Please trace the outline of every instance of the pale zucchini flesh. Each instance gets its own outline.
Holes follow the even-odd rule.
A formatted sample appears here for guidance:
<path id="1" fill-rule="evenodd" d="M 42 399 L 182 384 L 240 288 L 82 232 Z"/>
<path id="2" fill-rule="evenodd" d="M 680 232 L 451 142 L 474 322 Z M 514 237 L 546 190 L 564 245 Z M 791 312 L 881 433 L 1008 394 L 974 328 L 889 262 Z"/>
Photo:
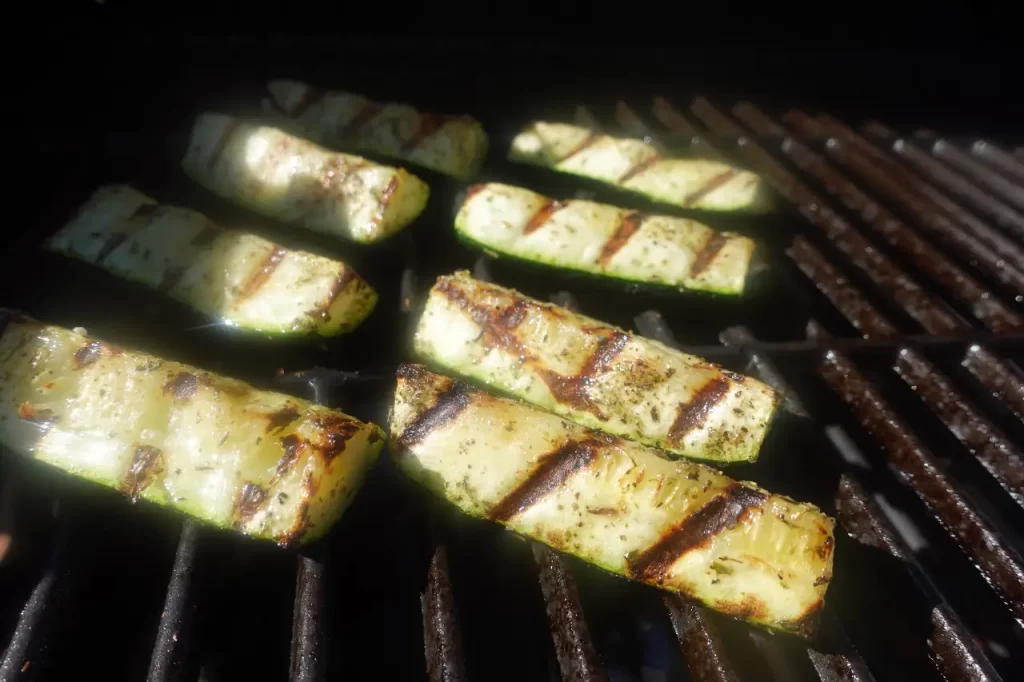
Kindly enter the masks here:
<path id="1" fill-rule="evenodd" d="M 556 201 L 526 189 L 495 183 L 470 187 L 455 219 L 455 229 L 464 239 L 490 251 L 534 262 L 627 281 L 670 286 L 675 288 L 732 295 L 742 294 L 754 249 L 753 241 L 743 236 L 728 232 L 720 233 L 696 221 L 676 217 L 649 215 L 589 201 L 575 200 Z"/>
<path id="2" fill-rule="evenodd" d="M 392 454 L 405 472 L 470 515 L 487 518 L 609 571 L 699 600 L 711 608 L 770 628 L 806 634 L 812 629 L 816 613 L 821 609 L 833 567 L 834 521 L 814 506 L 769 493 L 749 483 L 737 482 L 710 467 L 683 460 L 671 461 L 653 449 L 575 424 L 520 402 L 496 397 L 415 365 L 400 367 L 389 426 Z"/>
<path id="3" fill-rule="evenodd" d="M 40 323 L 0 309 L 0 442 L 13 450 L 83 478 L 190 515 L 207 523 L 286 545 L 306 543 L 321 537 L 346 509 L 383 445 L 383 431 L 377 426 L 291 396 L 258 390 L 244 383 L 181 364 L 104 343 L 74 331 Z"/>
<path id="4" fill-rule="evenodd" d="M 757 174 L 714 160 L 663 157 L 653 146 L 641 140 L 629 138 L 616 138 L 579 126 L 559 123 L 535 122 L 520 132 L 513 140 L 509 154 L 509 159 L 595 180 L 643 195 L 653 200 L 679 207 L 718 211 L 738 211 L 761 212 L 770 208 L 766 187 Z"/>
<path id="5" fill-rule="evenodd" d="M 530 298 L 510 289 L 473 279 L 466 271 L 440 277 L 430 292 L 414 338 L 416 354 L 431 363 L 588 426 L 658 447 L 677 455 L 719 463 L 754 461 L 780 401 L 778 393 L 756 379 L 733 373 L 707 361 L 552 304 Z"/>
<path id="6" fill-rule="evenodd" d="M 86 261 L 119 276 L 164 293 L 230 325 L 263 333 L 337 335 L 353 330 L 372 312 L 378 294 L 347 264 L 304 251 L 290 250 L 256 235 L 220 227 L 198 212 L 177 206 L 163 205 L 126 185 L 112 185 L 99 188 L 68 224 L 46 242 L 47 249 Z"/>
<path id="7" fill-rule="evenodd" d="M 272 127 L 253 125 L 223 114 L 203 113 L 196 119 L 182 167 L 197 182 L 222 197 L 270 217 L 331 236 L 363 243 L 375 242 L 397 232 L 417 217 L 426 205 L 429 189 L 425 183 L 403 169 L 377 164 L 363 158 L 330 151 L 308 141 Z"/>
<path id="8" fill-rule="evenodd" d="M 327 146 L 379 154 L 404 160 L 432 170 L 462 179 L 472 176 L 482 164 L 488 150 L 488 138 L 481 124 L 469 116 L 453 116 L 421 112 L 406 104 L 372 101 L 363 96 L 346 92 L 325 90 L 292 80 L 276 80 L 269 83 L 262 104 L 265 111 L 282 116 L 309 138 Z"/>

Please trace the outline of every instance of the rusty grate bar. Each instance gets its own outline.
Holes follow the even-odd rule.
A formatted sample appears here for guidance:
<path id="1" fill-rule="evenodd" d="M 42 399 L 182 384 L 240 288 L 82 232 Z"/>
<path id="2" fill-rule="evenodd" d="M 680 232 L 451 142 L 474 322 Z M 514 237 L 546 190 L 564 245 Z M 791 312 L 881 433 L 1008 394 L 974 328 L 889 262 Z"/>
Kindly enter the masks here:
<path id="1" fill-rule="evenodd" d="M 667 595 L 663 599 L 692 679 L 696 682 L 739 682 L 736 674 L 728 660 L 719 633 L 702 608 L 691 602 L 680 597 Z"/>
<path id="2" fill-rule="evenodd" d="M 424 649 L 428 679 L 432 682 L 459 682 L 466 679 L 462 649 L 462 640 L 457 620 L 446 549 L 443 545 L 436 548 L 429 566 L 426 590 L 421 595 L 421 608 L 423 621 Z"/>
<path id="3" fill-rule="evenodd" d="M 199 524 L 187 518 L 182 525 L 174 561 L 147 676 L 147 682 L 163 682 L 177 678 L 176 669 L 182 665 L 183 651 L 189 646 L 187 641 L 194 604 L 191 594 L 191 585 L 196 562 L 199 534 Z"/>
<path id="4" fill-rule="evenodd" d="M 1017 148 L 1012 156 L 995 145 L 985 140 L 978 140 L 971 146 L 971 154 L 980 158 L 1002 172 L 1013 177 L 1019 181 L 1024 181 L 1024 148 Z"/>
<path id="5" fill-rule="evenodd" d="M 1001 678 L 983 652 L 979 649 L 970 633 L 939 594 L 915 559 L 912 552 L 899 537 L 888 520 L 856 479 L 849 474 L 842 474 L 835 498 L 836 507 L 840 522 L 849 535 L 859 542 L 887 552 L 905 563 L 916 586 L 935 606 L 931 612 L 932 634 L 927 641 L 933 662 L 939 671 L 949 680 L 978 682 L 997 681 Z"/>
<path id="6" fill-rule="evenodd" d="M 978 568 L 984 578 L 996 591 L 1019 621 L 1024 621 L 1024 568 L 1019 557 L 1003 543 L 999 536 L 968 502 L 958 488 L 942 471 L 932 456 L 884 401 L 876 388 L 863 377 L 853 363 L 835 351 L 828 351 L 818 370 L 825 380 L 851 408 L 860 423 L 882 444 L 890 465 L 903 481 L 917 496 Z"/>
<path id="7" fill-rule="evenodd" d="M 813 177 L 832 195 L 839 199 L 846 207 L 858 214 L 865 223 L 885 238 L 888 243 L 908 256 L 914 264 L 954 296 L 967 304 L 974 315 L 993 331 L 1002 332 L 1023 328 L 1024 320 L 997 300 L 974 279 L 947 259 L 944 254 L 916 234 L 887 210 L 830 167 L 824 159 L 802 144 L 792 139 L 786 139 L 781 146 L 782 150 L 799 168 Z M 734 114 L 757 134 L 778 134 L 785 131 L 753 105 L 743 102 L 733 109 Z"/>
<path id="8" fill-rule="evenodd" d="M 1000 400 L 1020 419 L 1024 422 L 1024 378 L 1019 371 L 1003 362 L 989 350 L 975 343 L 968 349 L 961 364 L 984 386 L 991 391 L 992 395 Z"/>
<path id="9" fill-rule="evenodd" d="M 966 175 L 975 182 L 982 185 L 999 196 L 1002 200 L 1010 203 L 1019 208 L 1024 209 L 1024 188 L 1008 180 L 982 163 L 976 160 L 958 146 L 947 140 L 928 136 L 927 140 L 930 144 L 931 153 L 936 157 L 946 162 Z"/>

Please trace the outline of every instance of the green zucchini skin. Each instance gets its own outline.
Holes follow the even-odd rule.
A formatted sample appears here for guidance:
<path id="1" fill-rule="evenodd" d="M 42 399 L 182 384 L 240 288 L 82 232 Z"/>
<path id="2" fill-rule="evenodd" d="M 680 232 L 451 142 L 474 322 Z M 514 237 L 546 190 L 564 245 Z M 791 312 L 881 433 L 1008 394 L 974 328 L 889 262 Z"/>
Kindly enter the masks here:
<path id="1" fill-rule="evenodd" d="M 421 112 L 406 104 L 372 101 L 360 95 L 339 91 L 324 90 L 294 80 L 276 80 L 269 83 L 262 104 L 264 111 L 284 117 L 311 139 L 327 146 L 379 154 L 398 159 L 463 180 L 472 177 L 482 165 L 488 150 L 488 137 L 482 125 L 470 116 L 453 116 Z"/>
<path id="2" fill-rule="evenodd" d="M 200 213 L 185 208 L 160 204 L 125 184 L 100 187 L 83 205 L 72 220 L 45 242 L 45 248 L 86 262 L 170 296 L 232 326 L 262 333 L 284 336 L 303 335 L 335 336 L 355 329 L 374 309 L 378 294 L 351 267 L 341 262 L 304 251 L 290 250 L 254 234 L 221 228 Z"/>
<path id="3" fill-rule="evenodd" d="M 206 112 L 196 119 L 182 164 L 186 173 L 201 185 L 224 198 L 273 218 L 334 237 L 361 243 L 377 242 L 401 230 L 423 211 L 429 195 L 429 185 L 403 169 L 377 164 L 360 157 L 333 152 L 308 141 L 272 127 L 254 125 L 233 117 Z"/>
<path id="4" fill-rule="evenodd" d="M 781 399 L 775 391 L 755 379 L 730 372 L 710 362 L 549 303 L 542 302 L 503 287 L 473 279 L 467 271 L 440 277 L 429 294 L 415 334 L 414 347 L 419 357 L 436 366 L 471 379 L 579 423 L 666 450 L 674 455 L 721 464 L 755 461 Z"/>
<path id="5" fill-rule="evenodd" d="M 833 572 L 834 521 L 814 506 L 769 493 L 749 483 L 740 483 L 705 465 L 667 459 L 657 450 L 584 427 L 518 401 L 496 397 L 415 365 L 400 366 L 389 424 L 392 457 L 408 475 L 471 516 L 489 519 L 611 572 L 694 598 L 711 608 L 776 630 L 810 634 Z"/>
<path id="6" fill-rule="evenodd" d="M 676 289 L 708 292 L 731 296 L 742 295 L 755 245 L 749 238 L 729 232 L 720 233 L 696 221 L 676 217 L 648 215 L 594 202 L 577 200 L 556 201 L 526 189 L 495 183 L 470 187 L 456 217 L 455 228 L 460 238 L 485 250 L 535 263 L 633 283 L 658 285 Z"/>
<path id="7" fill-rule="evenodd" d="M 563 123 L 534 122 L 521 131 L 513 140 L 508 156 L 509 160 L 534 165 L 612 185 L 655 201 L 678 207 L 715 211 L 769 212 L 772 207 L 766 185 L 758 175 L 715 160 L 664 157 L 651 145 L 633 138 L 617 138 L 595 132 L 583 127 Z"/>
<path id="8" fill-rule="evenodd" d="M 259 390 L 239 381 L 90 338 L 82 333 L 40 323 L 0 309 L 10 321 L 0 335 L 0 441 L 13 450 L 74 475 L 184 513 L 210 524 L 283 545 L 303 544 L 321 537 L 344 512 L 380 452 L 384 436 L 379 427 L 291 396 Z"/>

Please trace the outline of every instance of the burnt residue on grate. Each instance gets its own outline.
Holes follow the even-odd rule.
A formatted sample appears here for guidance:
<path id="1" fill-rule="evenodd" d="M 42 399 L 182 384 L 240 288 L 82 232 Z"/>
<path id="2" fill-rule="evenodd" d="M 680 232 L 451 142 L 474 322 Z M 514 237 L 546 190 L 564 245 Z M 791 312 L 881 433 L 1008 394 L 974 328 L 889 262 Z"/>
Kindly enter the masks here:
<path id="1" fill-rule="evenodd" d="M 423 620 L 424 650 L 428 680 L 432 682 L 460 682 L 466 679 L 462 649 L 462 640 L 456 615 L 446 548 L 440 545 L 435 551 L 429 566 L 426 589 L 421 595 L 421 608 Z"/>
<path id="2" fill-rule="evenodd" d="M 1019 418 L 1024 422 L 1024 378 L 1019 371 L 982 346 L 976 344 L 969 347 L 960 364 Z"/>
<path id="3" fill-rule="evenodd" d="M 932 155 L 955 167 L 977 183 L 996 193 L 1002 200 L 1006 201 L 1020 209 L 1024 209 L 1024 186 L 1015 184 L 988 167 L 973 158 L 954 143 L 948 140 L 928 137 Z M 1012 231 L 1020 238 L 1024 238 L 1024 231 L 1019 229 Z"/>

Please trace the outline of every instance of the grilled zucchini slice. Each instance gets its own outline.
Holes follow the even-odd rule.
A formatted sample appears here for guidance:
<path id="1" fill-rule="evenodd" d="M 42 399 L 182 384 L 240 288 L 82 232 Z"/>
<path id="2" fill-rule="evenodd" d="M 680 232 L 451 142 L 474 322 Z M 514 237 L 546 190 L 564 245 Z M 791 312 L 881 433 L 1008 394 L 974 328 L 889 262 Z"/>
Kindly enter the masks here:
<path id="1" fill-rule="evenodd" d="M 679 207 L 718 211 L 765 211 L 769 206 L 762 181 L 756 174 L 714 160 L 670 158 L 663 157 L 654 147 L 638 139 L 613 137 L 595 132 L 583 127 L 559 123 L 535 122 L 517 135 L 512 142 L 509 159 L 592 179 L 643 195 L 653 200 Z"/>
<path id="2" fill-rule="evenodd" d="M 646 215 L 608 205 L 578 200 L 557 201 L 525 189 L 496 183 L 470 187 L 455 220 L 455 229 L 461 237 L 488 250 L 530 261 L 633 282 L 650 283 L 730 295 L 742 294 L 754 247 L 753 240 L 733 233 L 719 233 L 696 221 L 666 216 Z"/>
<path id="3" fill-rule="evenodd" d="M 360 95 L 339 91 L 324 90 L 304 83 L 290 80 L 277 80 L 269 82 L 263 104 L 264 110 L 287 118 L 306 136 L 328 146 L 379 154 L 400 159 L 462 180 L 472 176 L 482 164 L 488 149 L 488 138 L 481 124 L 473 118 L 421 112 L 406 104 L 372 101 Z"/>
<path id="4" fill-rule="evenodd" d="M 134 499 L 141 498 L 181 511 L 205 522 L 285 545 L 306 543 L 323 535 L 345 510 L 383 445 L 383 431 L 377 426 L 291 396 L 258 390 L 242 382 L 89 338 L 83 334 L 30 320 L 0 309 L 0 349 L 0 443 L 72 474 L 118 490 Z"/>
<path id="5" fill-rule="evenodd" d="M 733 480 L 702 464 L 664 459 L 656 450 L 572 423 L 516 401 L 499 398 L 412 364 L 399 367 L 396 393 L 390 419 L 391 451 L 405 472 L 470 515 L 487 518 L 614 573 L 695 598 L 713 609 L 768 627 L 805 634 L 811 630 L 832 574 L 833 520 L 814 507 Z"/>
<path id="6" fill-rule="evenodd" d="M 359 157 L 336 153 L 272 127 L 256 126 L 222 114 L 204 113 L 196 119 L 182 167 L 197 182 L 220 196 L 265 215 L 331 236 L 363 243 L 376 242 L 398 231 L 417 217 L 426 205 L 429 189 L 426 184 L 403 169 L 380 165 Z"/>
<path id="7" fill-rule="evenodd" d="M 48 249 L 95 264 L 119 276 L 157 290 L 232 325 L 265 333 L 337 335 L 354 329 L 371 313 L 378 295 L 349 265 L 311 253 L 288 249 L 253 234 L 221 228 L 200 213 L 184 208 L 161 204 L 126 185 L 112 185 L 99 188 L 67 225 L 45 243 Z"/>
<path id="8" fill-rule="evenodd" d="M 714 364 L 549 303 L 530 298 L 510 289 L 473 279 L 468 272 L 462 271 L 439 278 L 430 293 L 415 335 L 415 350 L 421 357 L 455 373 L 483 382 L 501 391 L 588 426 L 662 448 L 677 455 L 720 463 L 755 460 L 780 398 L 774 390 L 755 379 L 730 372 Z"/>

